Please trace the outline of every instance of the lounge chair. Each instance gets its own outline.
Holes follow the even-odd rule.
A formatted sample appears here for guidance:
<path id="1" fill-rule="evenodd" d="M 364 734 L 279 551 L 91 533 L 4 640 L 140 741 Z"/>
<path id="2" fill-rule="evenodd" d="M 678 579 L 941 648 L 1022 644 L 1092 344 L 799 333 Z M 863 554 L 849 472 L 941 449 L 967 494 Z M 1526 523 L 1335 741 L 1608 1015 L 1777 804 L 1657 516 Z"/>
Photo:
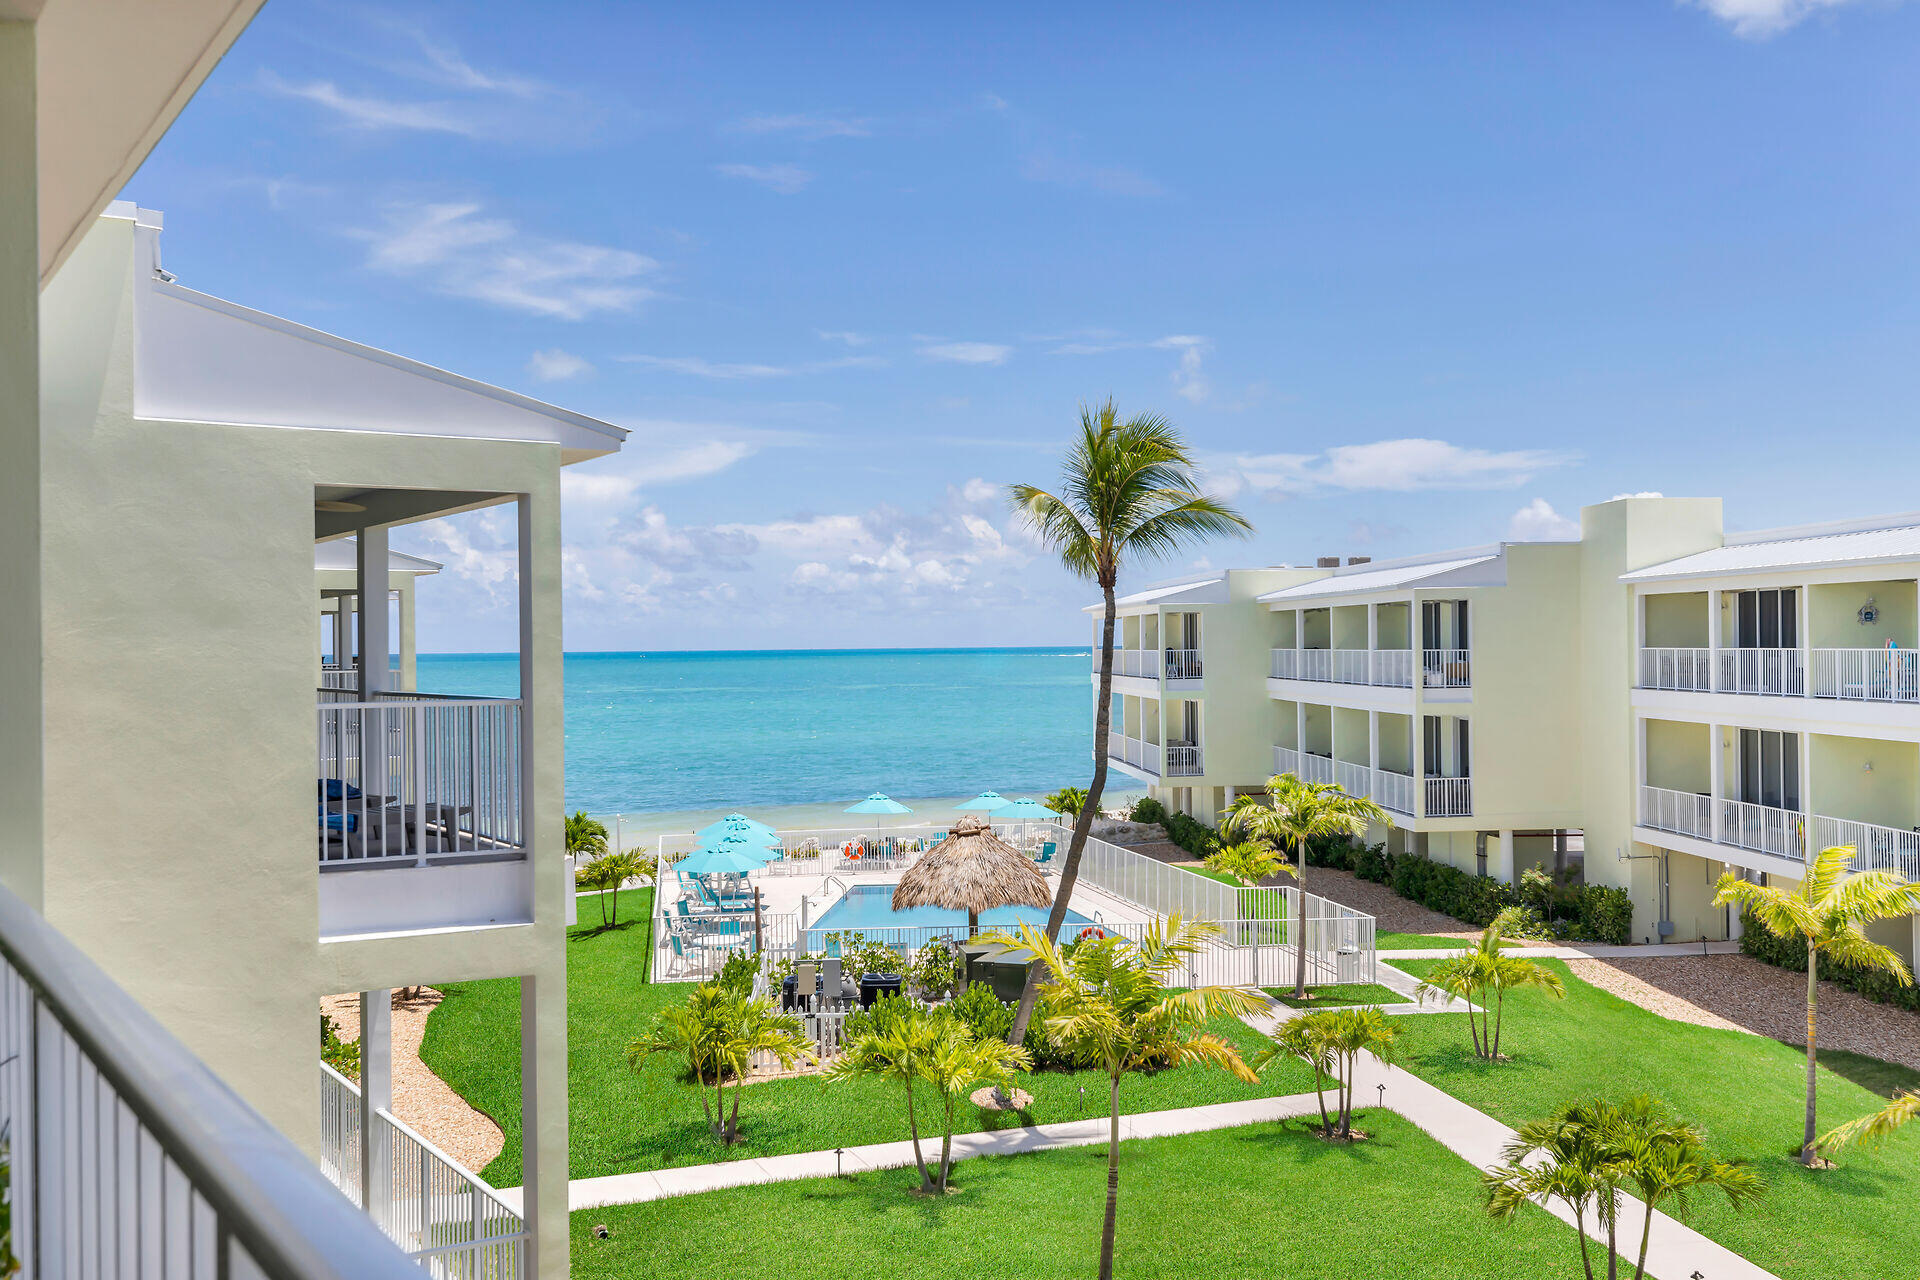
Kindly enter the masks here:
<path id="1" fill-rule="evenodd" d="M 1043 865 L 1051 861 L 1055 854 L 1057 845 L 1054 841 L 1047 841 L 1041 845 L 1037 862 Z"/>

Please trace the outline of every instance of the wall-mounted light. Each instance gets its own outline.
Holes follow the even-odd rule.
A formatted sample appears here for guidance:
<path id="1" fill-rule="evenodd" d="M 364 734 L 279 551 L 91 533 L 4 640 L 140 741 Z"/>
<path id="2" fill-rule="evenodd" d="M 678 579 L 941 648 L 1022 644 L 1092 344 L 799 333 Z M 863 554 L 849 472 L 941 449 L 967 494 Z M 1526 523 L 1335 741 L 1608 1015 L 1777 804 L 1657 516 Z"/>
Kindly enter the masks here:
<path id="1" fill-rule="evenodd" d="M 1863 772 L 1869 773 L 1873 772 L 1874 766 L 1872 760 L 1867 760 L 1863 766 Z"/>

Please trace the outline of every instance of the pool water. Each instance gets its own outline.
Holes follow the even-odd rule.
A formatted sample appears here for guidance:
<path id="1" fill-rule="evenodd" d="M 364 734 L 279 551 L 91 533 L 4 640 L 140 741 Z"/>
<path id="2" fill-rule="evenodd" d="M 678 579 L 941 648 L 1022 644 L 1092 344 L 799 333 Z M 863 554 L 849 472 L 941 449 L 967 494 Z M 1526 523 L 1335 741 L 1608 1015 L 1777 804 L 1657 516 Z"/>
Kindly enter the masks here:
<path id="1" fill-rule="evenodd" d="M 890 885 L 855 885 L 820 917 L 809 924 L 809 933 L 846 930 L 871 931 L 892 928 L 960 926 L 963 930 L 967 922 L 966 913 L 933 907 L 922 907 L 896 911 L 890 903 L 895 888 Z M 983 927 L 1014 926 L 1023 923 L 1044 925 L 1048 912 L 1046 908 L 1015 906 L 988 911 L 979 918 Z M 1082 926 L 1092 923 L 1084 916 L 1070 909 L 1065 914 L 1066 926 Z"/>

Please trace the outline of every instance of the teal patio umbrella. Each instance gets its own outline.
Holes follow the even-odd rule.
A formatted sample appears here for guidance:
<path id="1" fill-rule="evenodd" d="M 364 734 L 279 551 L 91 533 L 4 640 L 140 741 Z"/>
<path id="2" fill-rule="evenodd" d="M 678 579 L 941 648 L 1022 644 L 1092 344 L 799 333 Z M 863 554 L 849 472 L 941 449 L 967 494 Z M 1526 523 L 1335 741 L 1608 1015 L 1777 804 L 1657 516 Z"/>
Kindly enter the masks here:
<path id="1" fill-rule="evenodd" d="M 985 813 L 989 824 L 1003 819 L 1001 814 L 1012 803 L 996 792 L 989 790 L 964 803 L 954 806 L 955 811 Z"/>
<path id="2" fill-rule="evenodd" d="M 1002 823 L 1020 822 L 1022 829 L 1021 835 L 1024 840 L 1028 824 L 1032 822 L 1057 822 L 1061 816 L 1036 799 L 1024 798 L 1008 803 L 1003 807 L 993 811 L 993 818 Z"/>
<path id="3" fill-rule="evenodd" d="M 847 814 L 874 815 L 892 815 L 907 814 L 913 812 L 910 808 L 894 800 L 882 793 L 876 792 L 844 810 Z M 877 821 L 874 828 L 876 841 L 879 837 L 880 825 Z"/>
<path id="4" fill-rule="evenodd" d="M 765 850 L 755 851 L 739 846 L 702 848 L 674 865 L 673 870 L 683 876 L 698 876 L 718 874 L 744 874 L 763 868 L 766 863 Z"/>
<path id="5" fill-rule="evenodd" d="M 777 843 L 777 832 L 775 828 L 734 812 L 694 833 L 696 840 L 702 843 L 732 835 L 741 835 L 763 837 L 763 843 Z"/>

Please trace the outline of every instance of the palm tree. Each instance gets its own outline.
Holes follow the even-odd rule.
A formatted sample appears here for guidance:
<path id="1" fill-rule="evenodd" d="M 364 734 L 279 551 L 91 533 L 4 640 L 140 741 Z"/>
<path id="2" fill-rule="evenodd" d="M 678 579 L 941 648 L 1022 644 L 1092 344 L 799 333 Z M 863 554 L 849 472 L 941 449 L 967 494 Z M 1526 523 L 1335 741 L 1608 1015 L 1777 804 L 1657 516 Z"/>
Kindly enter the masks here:
<path id="1" fill-rule="evenodd" d="M 1322 1009 L 1287 1020 L 1271 1033 L 1272 1045 L 1255 1057 L 1254 1069 L 1261 1072 L 1278 1059 L 1299 1058 L 1314 1067 L 1323 1138 L 1349 1140 L 1352 1136 L 1353 1093 L 1360 1054 L 1369 1052 L 1390 1065 L 1395 1059 L 1399 1027 L 1392 1018 L 1375 1008 Z M 1339 1123 L 1337 1127 L 1328 1116 L 1324 1095 L 1324 1078 L 1334 1079 Z"/>
<path id="2" fill-rule="evenodd" d="M 1920 1091 L 1908 1091 L 1897 1095 L 1883 1108 L 1839 1127 L 1822 1138 L 1820 1144 L 1822 1151 L 1835 1150 L 1856 1142 L 1878 1144 L 1907 1124 L 1920 1119 Z"/>
<path id="3" fill-rule="evenodd" d="M 776 1013 L 770 998 L 743 996 L 714 982 L 695 987 L 684 1005 L 662 1009 L 647 1030 L 628 1044 L 625 1054 L 629 1068 L 636 1070 L 655 1053 L 669 1053 L 684 1059 L 699 1091 L 711 1135 L 728 1146 L 739 1137 L 738 1115 L 742 1089 L 757 1055 L 771 1055 L 786 1069 L 811 1056 L 812 1046 L 798 1017 Z M 727 1110 L 725 1085 L 730 1076 L 735 1084 L 730 1115 Z"/>
<path id="4" fill-rule="evenodd" d="M 1099 1066 L 1109 1077 L 1109 1140 L 1107 1192 L 1099 1271 L 1100 1280 L 1111 1280 L 1119 1185 L 1120 1081 L 1128 1072 L 1197 1062 L 1221 1068 L 1250 1083 L 1258 1079 L 1230 1042 L 1203 1029 L 1210 1019 L 1265 1011 L 1269 1002 L 1249 989 L 1217 986 L 1171 991 L 1168 984 L 1219 931 L 1216 925 L 1183 921 L 1176 913 L 1148 926 L 1138 945 L 1122 937 L 1083 938 L 1066 954 L 1047 932 L 1024 923 L 1016 936 L 997 930 L 981 940 L 1031 952 L 1037 960 L 1030 972 L 1046 975 L 1041 992 L 1050 1012 L 1041 1022 L 1043 1033 L 1072 1060 Z"/>
<path id="5" fill-rule="evenodd" d="M 908 1124 L 922 1191 L 931 1190 L 936 1185 L 923 1155 L 915 1108 L 914 1083 L 922 1076 L 922 1061 L 932 1049 L 937 1032 L 923 1009 L 905 1002 L 888 999 L 874 1004 L 868 1030 L 849 1039 L 840 1055 L 831 1061 L 822 1076 L 831 1083 L 866 1077 L 898 1082 L 906 1091 Z"/>
<path id="6" fill-rule="evenodd" d="M 583 811 L 576 811 L 565 818 L 565 853 L 578 859 L 584 857 L 597 857 L 607 852 L 609 845 L 609 834 L 606 827 Z"/>
<path id="7" fill-rule="evenodd" d="M 1505 997 L 1510 990 L 1537 989 L 1554 998 L 1565 998 L 1565 986 L 1557 972 L 1501 949 L 1502 935 L 1497 921 L 1486 927 L 1473 947 L 1437 963 L 1419 985 L 1416 993 L 1421 1001 L 1457 997 L 1468 1004 L 1468 1020 L 1475 1056 L 1487 1061 L 1501 1062 L 1500 1047 Z"/>
<path id="8" fill-rule="evenodd" d="M 1296 947 L 1298 958 L 1294 998 L 1305 999 L 1307 960 L 1307 904 L 1304 884 L 1308 842 L 1314 839 L 1363 836 L 1372 823 L 1392 825 L 1387 811 L 1369 798 L 1350 795 L 1336 784 L 1308 783 L 1292 774 L 1278 774 L 1268 779 L 1265 800 L 1251 796 L 1237 798 L 1221 825 L 1223 833 L 1236 837 L 1263 840 L 1281 850 L 1291 848 L 1297 855 L 1295 878 L 1299 882 Z"/>
<path id="9" fill-rule="evenodd" d="M 1160 561 L 1208 538 L 1251 533 L 1251 524 L 1235 510 L 1200 490 L 1195 459 L 1184 438 L 1165 419 L 1149 413 L 1122 420 L 1111 398 L 1096 409 L 1082 406 L 1079 435 L 1067 451 L 1059 495 L 1025 483 L 1009 486 L 1010 503 L 1041 543 L 1056 552 L 1069 572 L 1100 586 L 1104 606 L 1093 746 L 1094 769 L 1085 801 L 1077 814 L 1045 932 L 1050 941 L 1059 937 L 1093 817 L 1097 815 L 1107 775 L 1117 583 L 1121 571 L 1135 560 Z M 1019 1044 L 1032 1015 L 1037 989 L 1036 971 L 1030 971 L 1008 1040 Z"/>
<path id="10" fill-rule="evenodd" d="M 1304 1060 L 1314 1070 L 1316 1096 L 1320 1111 L 1322 1136 L 1332 1138 L 1334 1127 L 1327 1110 L 1325 1095 L 1325 1082 L 1333 1070 L 1333 1056 L 1324 1034 L 1325 1026 L 1310 1015 L 1290 1019 L 1278 1025 L 1270 1036 L 1272 1044 L 1256 1056 L 1251 1065 L 1257 1075 L 1276 1062 L 1288 1059 Z"/>
<path id="11" fill-rule="evenodd" d="M 1205 859 L 1204 866 L 1207 871 L 1231 877 L 1245 887 L 1253 887 L 1275 874 L 1295 875 L 1292 867 L 1268 844 L 1255 840 L 1246 840 L 1222 846 Z"/>
<path id="12" fill-rule="evenodd" d="M 1592 1280 L 1596 1271 L 1587 1245 L 1586 1218 L 1590 1212 L 1605 1237 L 1608 1280 L 1618 1273 L 1618 1237 L 1624 1195 L 1636 1192 L 1644 1207 L 1634 1280 L 1644 1280 L 1652 1217 L 1662 1203 L 1670 1200 L 1684 1211 L 1696 1190 L 1717 1187 L 1736 1209 L 1763 1192 L 1765 1184 L 1742 1160 L 1722 1161 L 1709 1155 L 1701 1129 L 1672 1115 L 1646 1095 L 1638 1095 L 1618 1104 L 1589 1101 L 1567 1104 L 1546 1119 L 1522 1125 L 1503 1153 L 1504 1164 L 1483 1175 L 1490 1215 L 1510 1220 L 1526 1203 L 1560 1199 L 1573 1211 L 1585 1275 Z"/>
<path id="13" fill-rule="evenodd" d="M 604 853 L 576 869 L 576 886 L 598 890 L 603 929 L 617 926 L 618 899 L 621 886 L 629 879 L 653 879 L 655 859 L 630 852 Z"/>
<path id="14" fill-rule="evenodd" d="M 1798 887 L 1793 892 L 1736 878 L 1730 871 L 1720 879 L 1713 905 L 1736 904 L 1777 939 L 1803 941 L 1807 951 L 1805 1110 L 1800 1162 L 1810 1167 L 1819 1160 L 1816 1141 L 1816 1059 L 1817 972 L 1820 955 L 1863 970 L 1887 972 L 1905 986 L 1913 979 L 1898 955 L 1886 946 L 1870 941 L 1863 928 L 1868 923 L 1920 911 L 1920 884 L 1905 883 L 1892 871 L 1878 869 L 1849 875 L 1848 866 L 1856 854 L 1851 846 L 1836 846 L 1821 850 Z"/>
<path id="15" fill-rule="evenodd" d="M 1046 806 L 1056 812 L 1077 817 L 1086 806 L 1089 791 L 1083 787 L 1068 786 L 1051 793 L 1045 799 Z"/>
<path id="16" fill-rule="evenodd" d="M 1015 1072 L 1031 1066 L 1031 1059 L 1025 1048 L 988 1036 L 976 1038 L 966 1024 L 950 1018 L 942 1018 L 931 1047 L 920 1059 L 921 1075 L 941 1096 L 943 1108 L 943 1132 L 937 1190 L 947 1190 L 952 1162 L 951 1143 L 954 1126 L 954 1110 L 958 1099 L 978 1086 L 989 1085 L 1005 1090 Z"/>

